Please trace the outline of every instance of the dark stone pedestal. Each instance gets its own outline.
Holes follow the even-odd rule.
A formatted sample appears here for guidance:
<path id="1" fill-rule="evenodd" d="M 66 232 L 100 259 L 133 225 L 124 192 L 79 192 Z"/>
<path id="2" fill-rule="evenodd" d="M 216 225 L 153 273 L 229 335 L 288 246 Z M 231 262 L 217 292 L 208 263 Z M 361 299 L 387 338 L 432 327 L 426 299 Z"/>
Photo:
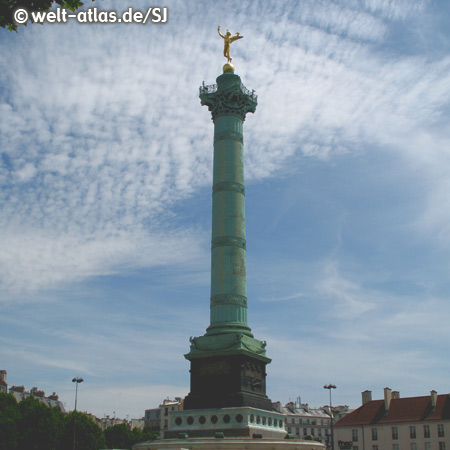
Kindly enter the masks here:
<path id="1" fill-rule="evenodd" d="M 273 410 L 271 401 L 266 394 L 266 362 L 243 354 L 213 356 L 191 359 L 191 390 L 184 402 L 184 410 L 190 410 L 216 408 L 239 407 L 246 406 L 269 411 Z"/>

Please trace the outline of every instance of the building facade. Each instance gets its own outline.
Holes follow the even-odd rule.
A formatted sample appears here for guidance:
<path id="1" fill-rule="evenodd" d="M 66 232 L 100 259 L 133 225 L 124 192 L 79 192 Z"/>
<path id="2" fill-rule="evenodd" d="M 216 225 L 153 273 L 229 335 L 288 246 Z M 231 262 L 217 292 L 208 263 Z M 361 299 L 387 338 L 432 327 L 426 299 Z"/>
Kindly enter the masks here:
<path id="1" fill-rule="evenodd" d="M 160 432 L 161 439 L 162 437 L 163 439 L 164 431 L 168 429 L 169 425 L 169 416 L 171 412 L 183 410 L 183 399 L 179 397 L 176 397 L 175 400 L 165 399 L 162 404 L 160 404 L 158 408 L 149 409 L 145 411 L 144 421 L 145 426 L 149 426 L 153 429 L 151 430 Z"/>
<path id="2" fill-rule="evenodd" d="M 280 402 L 274 402 L 273 406 L 275 410 L 281 413 L 285 416 L 284 422 L 286 432 L 295 439 L 305 440 L 316 440 L 326 445 L 330 439 L 331 431 L 331 421 L 332 417 L 328 406 L 316 408 L 312 408 L 307 404 L 290 402 L 283 406 Z"/>
<path id="3" fill-rule="evenodd" d="M 63 403 L 59 399 L 58 395 L 55 393 L 49 396 L 45 396 L 45 392 L 38 389 L 37 387 L 33 387 L 29 392 L 25 390 L 24 386 L 12 386 L 9 390 L 9 394 L 13 395 L 18 403 L 19 402 L 30 396 L 32 396 L 37 399 L 41 402 L 48 406 L 57 408 L 64 413 L 65 409 Z"/>
<path id="4" fill-rule="evenodd" d="M 362 392 L 362 406 L 358 408 L 337 422 L 334 427 L 334 436 L 335 448 L 340 449 L 363 450 L 450 450 L 450 394 L 439 395 L 433 390 L 428 396 L 401 398 L 399 392 L 384 388 L 384 400 L 372 400 L 372 395 L 370 391 Z"/>
<path id="5" fill-rule="evenodd" d="M 7 393 L 8 393 L 8 385 L 6 379 L 7 375 L 7 371 L 5 370 L 1 370 L 0 373 L 0 392 Z"/>

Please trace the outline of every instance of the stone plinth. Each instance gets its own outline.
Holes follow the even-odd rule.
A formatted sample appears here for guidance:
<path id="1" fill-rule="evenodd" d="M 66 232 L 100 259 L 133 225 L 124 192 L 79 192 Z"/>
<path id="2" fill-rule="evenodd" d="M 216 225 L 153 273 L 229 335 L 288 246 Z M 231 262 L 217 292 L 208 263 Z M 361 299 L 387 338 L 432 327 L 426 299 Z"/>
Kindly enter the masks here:
<path id="1" fill-rule="evenodd" d="M 326 448 L 323 444 L 313 441 L 284 440 L 270 439 L 232 439 L 205 438 L 201 439 L 172 439 L 139 443 L 134 445 L 131 450 L 325 450 Z"/>
<path id="2" fill-rule="evenodd" d="M 222 408 L 199 410 L 193 410 L 175 411 L 170 413 L 168 431 L 165 432 L 165 438 L 178 438 L 181 433 L 185 434 L 192 438 L 207 437 L 214 437 L 218 432 L 223 434 L 224 437 L 245 438 L 257 436 L 263 438 L 278 439 L 282 439 L 287 435 L 284 426 L 284 416 L 276 411 L 267 411 L 249 407 L 234 407 L 232 408 Z"/>

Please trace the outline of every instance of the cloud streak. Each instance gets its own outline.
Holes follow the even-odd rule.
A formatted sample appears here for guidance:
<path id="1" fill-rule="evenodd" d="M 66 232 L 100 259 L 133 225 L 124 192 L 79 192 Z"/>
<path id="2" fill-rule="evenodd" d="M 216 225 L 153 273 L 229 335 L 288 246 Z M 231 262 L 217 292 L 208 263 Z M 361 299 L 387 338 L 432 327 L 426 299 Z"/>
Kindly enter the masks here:
<path id="1" fill-rule="evenodd" d="M 2 339 L 9 344 L 2 354 L 18 384 L 38 384 L 72 398 L 73 392 L 66 385 L 74 375 L 87 374 L 85 407 L 101 415 L 107 412 L 93 409 L 100 403 L 112 411 L 118 388 L 129 415 L 160 403 L 162 396 L 187 394 L 187 362 L 180 356 L 188 350 L 188 335 L 203 333 L 208 321 L 210 220 L 213 128 L 208 111 L 200 106 L 197 89 L 201 82 L 214 83 L 223 63 L 216 25 L 243 33 L 245 39 L 232 46 L 233 61 L 244 84 L 258 93 L 258 110 L 244 121 L 247 194 L 249 316 L 254 334 L 268 341 L 272 397 L 284 401 L 303 392 L 321 398 L 314 385 L 332 381 L 341 387 L 343 404 L 347 392 L 389 385 L 415 395 L 418 384 L 445 391 L 446 360 L 426 349 L 447 341 L 449 214 L 448 176 L 450 59 L 448 29 L 436 34 L 440 6 L 423 1 L 336 1 L 228 2 L 226 10 L 212 2 L 169 2 L 169 23 L 163 27 L 112 25 L 29 26 L 15 35 L 1 34 L 0 77 L 0 296 Z M 97 5 L 103 9 L 124 7 L 119 1 Z M 426 362 L 420 369 L 414 367 L 417 360 Z"/>

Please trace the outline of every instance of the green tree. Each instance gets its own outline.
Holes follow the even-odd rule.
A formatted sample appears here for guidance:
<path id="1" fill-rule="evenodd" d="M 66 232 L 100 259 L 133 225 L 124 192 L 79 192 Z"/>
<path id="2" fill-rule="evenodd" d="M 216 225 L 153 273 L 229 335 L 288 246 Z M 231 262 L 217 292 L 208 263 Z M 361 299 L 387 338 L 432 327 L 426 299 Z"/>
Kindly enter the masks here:
<path id="1" fill-rule="evenodd" d="M 19 403 L 18 407 L 20 412 L 19 429 L 18 450 L 56 450 L 61 432 L 61 420 L 59 411 L 46 405 L 36 398 L 30 396 Z"/>
<path id="2" fill-rule="evenodd" d="M 142 430 L 141 430 L 138 428 L 133 428 L 131 431 L 131 445 L 134 445 L 135 443 L 143 441 L 143 435 Z"/>
<path id="3" fill-rule="evenodd" d="M 159 439 L 160 436 L 158 432 L 157 431 L 153 431 L 150 425 L 148 425 L 144 427 L 142 431 L 142 441 L 149 441 L 157 439 Z"/>
<path id="4" fill-rule="evenodd" d="M 133 428 L 130 433 L 131 433 L 131 446 L 139 442 L 147 441 L 151 441 L 157 439 L 160 437 L 158 432 L 152 430 L 151 426 L 147 426 L 142 429 L 142 430 L 137 428 Z"/>
<path id="5" fill-rule="evenodd" d="M 15 23 L 13 15 L 17 8 L 24 8 L 28 10 L 26 11 L 33 12 L 46 11 L 50 9 L 54 2 L 64 8 L 74 11 L 83 5 L 83 2 L 79 0 L 0 0 L 0 27 L 7 28 L 12 31 L 17 31 L 17 24 Z"/>
<path id="6" fill-rule="evenodd" d="M 17 450 L 18 446 L 18 437 L 19 435 L 18 426 L 20 418 L 20 412 L 16 401 L 13 395 L 10 394 L 0 393 L 0 450 Z"/>
<path id="7" fill-rule="evenodd" d="M 76 446 L 76 450 L 97 450 L 106 448 L 106 443 L 104 434 L 100 427 L 96 424 L 92 418 L 85 414 L 78 412 L 71 412 L 65 416 L 64 420 L 63 431 L 60 441 L 59 450 L 70 450 L 73 448 L 74 434 L 74 423 L 76 419 L 76 431 L 75 436 Z"/>
<path id="8" fill-rule="evenodd" d="M 104 431 L 107 447 L 107 448 L 111 449 L 116 448 L 125 449 L 129 449 L 133 443 L 132 440 L 132 435 L 131 431 L 126 424 L 119 424 L 109 427 Z"/>

